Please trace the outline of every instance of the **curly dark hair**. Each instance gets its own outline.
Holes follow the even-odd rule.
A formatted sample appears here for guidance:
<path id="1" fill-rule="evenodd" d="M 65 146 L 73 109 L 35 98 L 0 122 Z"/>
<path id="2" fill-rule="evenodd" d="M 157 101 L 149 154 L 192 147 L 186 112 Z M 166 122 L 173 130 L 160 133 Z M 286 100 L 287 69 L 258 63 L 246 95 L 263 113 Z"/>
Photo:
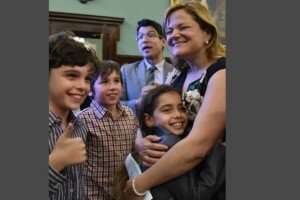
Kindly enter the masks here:
<path id="1" fill-rule="evenodd" d="M 84 44 L 73 39 L 73 35 L 65 31 L 60 32 L 56 33 L 49 36 L 49 71 L 54 68 L 58 68 L 63 65 L 72 66 L 84 66 L 90 62 L 91 64 L 91 69 L 93 73 L 98 66 L 99 60 L 97 56 L 95 51 L 84 46 Z"/>

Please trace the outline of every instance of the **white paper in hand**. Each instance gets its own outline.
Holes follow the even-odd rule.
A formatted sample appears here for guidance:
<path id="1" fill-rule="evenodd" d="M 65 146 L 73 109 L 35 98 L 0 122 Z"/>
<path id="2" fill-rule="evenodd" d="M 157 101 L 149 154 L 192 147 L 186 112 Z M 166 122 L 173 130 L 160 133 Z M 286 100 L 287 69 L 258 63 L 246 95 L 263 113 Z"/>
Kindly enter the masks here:
<path id="1" fill-rule="evenodd" d="M 129 154 L 126 159 L 125 162 L 126 169 L 128 174 L 129 178 L 132 178 L 131 179 L 136 177 L 137 176 L 142 173 L 140 168 L 139 166 L 131 155 L 132 154 Z M 143 199 L 144 200 L 149 200 L 153 199 L 153 198 L 149 190 L 147 190 L 145 195 Z"/>

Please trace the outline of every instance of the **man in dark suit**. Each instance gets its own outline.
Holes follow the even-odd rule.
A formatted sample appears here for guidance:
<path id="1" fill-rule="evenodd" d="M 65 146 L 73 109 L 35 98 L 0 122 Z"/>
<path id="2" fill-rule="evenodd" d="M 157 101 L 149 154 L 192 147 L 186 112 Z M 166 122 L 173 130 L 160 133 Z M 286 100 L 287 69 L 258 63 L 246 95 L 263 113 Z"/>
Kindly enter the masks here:
<path id="1" fill-rule="evenodd" d="M 140 61 L 129 64 L 123 65 L 121 68 L 122 77 L 123 81 L 123 91 L 121 99 L 121 103 L 127 106 L 133 110 L 136 114 L 136 105 L 140 102 L 143 95 L 149 90 L 153 88 L 158 84 L 162 84 L 164 83 L 169 72 L 173 69 L 172 65 L 165 60 L 163 55 L 163 51 L 166 41 L 162 36 L 162 28 L 160 24 L 152 20 L 147 19 L 143 19 L 138 22 L 136 38 L 139 50 L 144 59 Z"/>

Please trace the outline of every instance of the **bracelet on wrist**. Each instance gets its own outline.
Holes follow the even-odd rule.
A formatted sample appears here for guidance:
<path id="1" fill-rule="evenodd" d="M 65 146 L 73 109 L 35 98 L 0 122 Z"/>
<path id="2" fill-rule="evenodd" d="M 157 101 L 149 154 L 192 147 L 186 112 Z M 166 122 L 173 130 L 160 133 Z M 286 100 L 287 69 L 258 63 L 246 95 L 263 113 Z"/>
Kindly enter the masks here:
<path id="1" fill-rule="evenodd" d="M 142 193 L 140 193 L 136 190 L 135 183 L 135 179 L 137 178 L 133 178 L 132 182 L 132 186 L 134 193 L 138 196 L 143 196 L 147 193 L 146 192 Z"/>

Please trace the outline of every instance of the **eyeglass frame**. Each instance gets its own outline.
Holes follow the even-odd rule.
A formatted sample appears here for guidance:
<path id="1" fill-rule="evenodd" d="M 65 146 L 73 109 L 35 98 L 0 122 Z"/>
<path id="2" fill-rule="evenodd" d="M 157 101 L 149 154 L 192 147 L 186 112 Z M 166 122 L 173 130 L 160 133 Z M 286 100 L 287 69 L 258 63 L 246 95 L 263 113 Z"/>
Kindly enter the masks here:
<path id="1" fill-rule="evenodd" d="M 135 36 L 135 40 L 138 41 L 142 39 L 143 39 L 144 36 L 146 36 L 150 39 L 152 39 L 156 37 L 160 38 L 160 39 L 164 37 L 160 35 L 155 32 L 151 31 L 152 32 L 149 32 L 145 34 L 141 33 Z"/>

